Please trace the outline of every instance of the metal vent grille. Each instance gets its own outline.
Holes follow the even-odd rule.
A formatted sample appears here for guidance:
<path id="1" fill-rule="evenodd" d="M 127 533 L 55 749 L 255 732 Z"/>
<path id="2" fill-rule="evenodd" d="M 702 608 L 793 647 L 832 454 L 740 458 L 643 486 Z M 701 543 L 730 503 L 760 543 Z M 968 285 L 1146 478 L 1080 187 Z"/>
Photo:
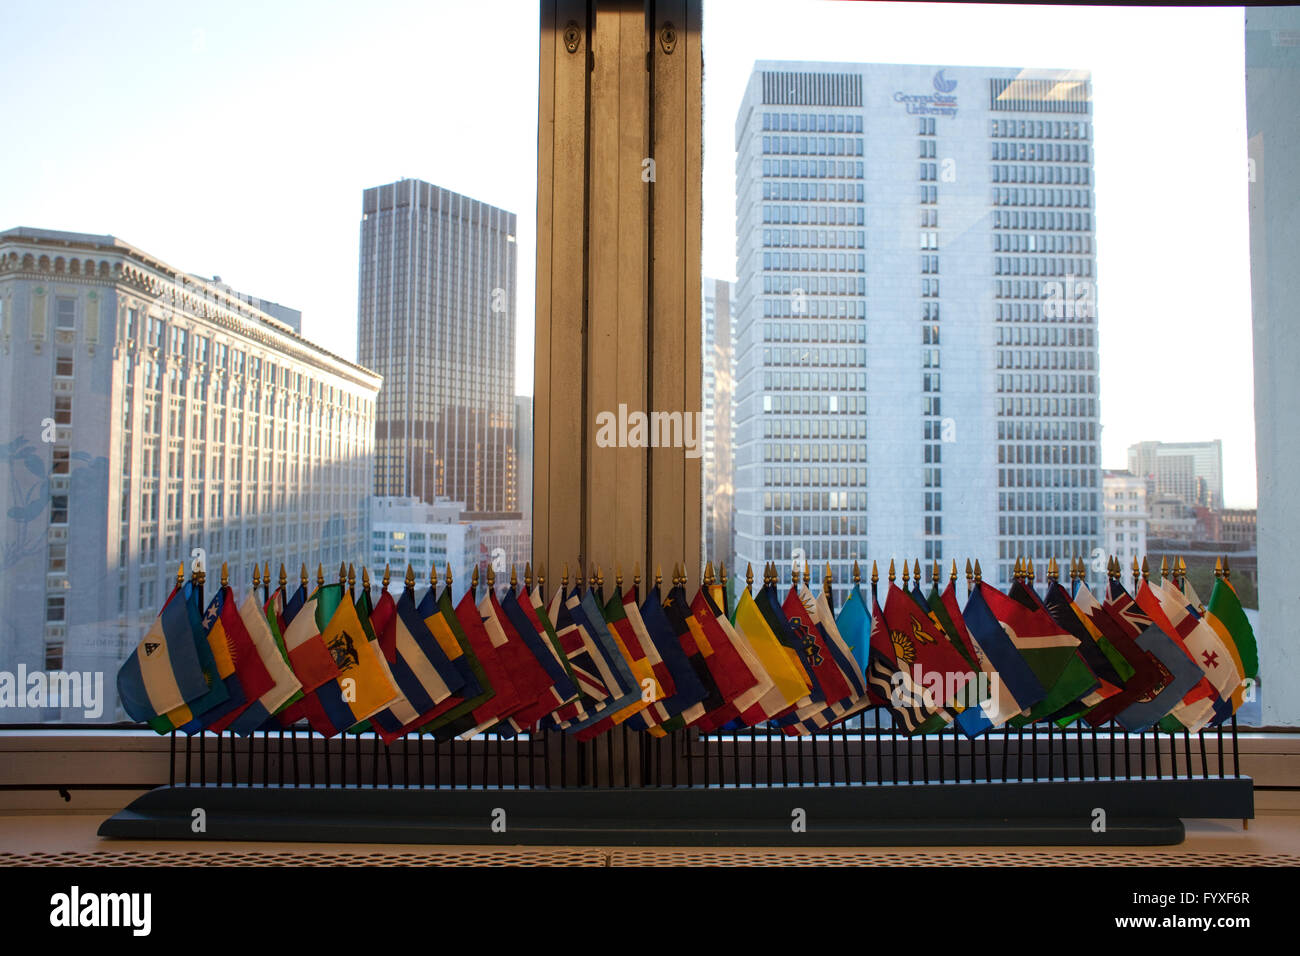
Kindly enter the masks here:
<path id="1" fill-rule="evenodd" d="M 106 867 L 241 866 L 269 867 L 288 866 L 379 866 L 390 867 L 457 866 L 492 867 L 531 866 L 608 866 L 608 852 L 592 848 L 466 847 L 458 848 L 387 852 L 357 850 L 299 851 L 249 849 L 236 851 L 188 851 L 183 849 L 119 850 L 84 853 L 72 851 L 17 853 L 0 853 L 0 866 L 65 866 L 83 868 Z"/>
<path id="2" fill-rule="evenodd" d="M 85 853 L 69 852 L 0 853 L 0 866 L 153 867 L 196 866 L 500 866 L 900 866 L 1168 866 L 1300 867 L 1300 855 L 1193 852 L 1168 852 L 1033 850 L 876 851 L 820 849 L 800 851 L 754 849 L 638 848 L 465 848 L 391 852 L 331 850 L 327 851 L 242 850 L 238 851 L 124 850 Z"/>
<path id="3" fill-rule="evenodd" d="M 801 851 L 766 850 L 617 848 L 609 851 L 611 866 L 937 866 L 954 867 L 977 866 L 1246 866 L 1294 867 L 1300 864 L 1300 856 L 1197 852 L 1161 853 L 1144 847 L 1140 852 L 1122 850 L 1111 852 L 1055 850 L 987 849 L 939 851 L 873 851 L 824 849 Z"/>

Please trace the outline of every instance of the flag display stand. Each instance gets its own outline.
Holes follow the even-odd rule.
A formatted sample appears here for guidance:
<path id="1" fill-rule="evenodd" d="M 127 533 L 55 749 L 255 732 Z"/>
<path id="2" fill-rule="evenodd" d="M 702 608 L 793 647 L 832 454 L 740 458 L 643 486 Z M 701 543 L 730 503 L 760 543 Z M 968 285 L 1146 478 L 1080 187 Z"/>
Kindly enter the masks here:
<path id="1" fill-rule="evenodd" d="M 1182 842 L 1186 818 L 1250 819 L 1254 814 L 1252 780 L 1240 775 L 1235 723 L 1194 735 L 1109 733 L 1089 729 L 1004 728 L 971 741 L 952 732 L 909 737 L 874 722 L 869 713 L 861 727 L 841 727 L 796 739 L 765 731 L 704 736 L 690 732 L 654 739 L 622 729 L 584 744 L 558 733 L 507 738 L 488 733 L 464 742 L 409 737 L 390 748 L 368 733 L 326 739 L 299 729 L 242 738 L 227 734 L 173 735 L 170 782 L 140 797 L 100 826 L 100 836 L 133 839 L 507 845 L 805 846 L 1040 845 L 1167 845 Z"/>

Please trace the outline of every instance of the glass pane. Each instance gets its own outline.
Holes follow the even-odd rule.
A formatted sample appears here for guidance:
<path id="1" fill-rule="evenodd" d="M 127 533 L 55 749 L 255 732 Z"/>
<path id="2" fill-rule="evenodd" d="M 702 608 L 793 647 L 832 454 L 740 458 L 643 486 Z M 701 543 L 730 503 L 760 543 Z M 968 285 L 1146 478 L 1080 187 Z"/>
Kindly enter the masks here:
<path id="1" fill-rule="evenodd" d="M 249 593 L 254 567 L 286 568 L 292 594 L 303 566 L 333 582 L 341 562 L 368 570 L 376 589 L 389 562 L 397 590 L 410 560 L 424 592 L 432 567 L 453 572 L 455 600 L 466 590 L 472 566 L 492 561 L 504 576 L 530 552 L 538 48 L 537 7 L 525 2 L 469 8 L 389 2 L 354 8 L 202 2 L 157 17 L 89 7 L 53 23 L 43 10 L 9 10 L 5 28 L 25 40 L 7 64 L 44 91 L 40 102 L 12 98 L 6 113 L 36 148 L 6 151 L 0 197 L 10 228 L 1 237 L 0 334 L 0 673 L 58 668 L 103 678 L 103 706 L 25 696 L 0 722 L 115 722 L 127 718 L 116 697 L 116 675 L 172 592 L 178 566 L 206 562 L 208 601 L 216 594 L 223 562 L 238 603 Z M 144 125 L 112 119 L 92 103 L 148 103 Z M 410 532 L 412 547 L 388 533 Z M 97 77 L 89 100 L 83 77 Z"/>
<path id="2" fill-rule="evenodd" d="M 1033 559 L 1040 588 L 1049 559 L 1084 558 L 1088 584 L 1105 585 L 1107 556 L 1116 555 L 1127 574 L 1134 556 L 1150 556 L 1156 581 L 1162 555 L 1184 557 L 1193 589 L 1208 601 L 1216 556 L 1228 553 L 1247 616 L 1256 615 L 1256 494 L 1243 10 L 1161 9 L 805 2 L 705 5 L 704 396 L 731 408 L 729 454 L 722 454 L 727 412 L 718 411 L 705 457 L 705 553 L 739 570 L 775 559 L 786 581 L 791 561 L 847 584 L 854 563 L 922 562 L 924 576 L 979 558 L 985 580 L 1006 589 L 1018 557 Z M 718 340 L 714 315 L 725 293 L 734 332 Z M 1258 720 L 1257 701 L 1240 715 Z"/>

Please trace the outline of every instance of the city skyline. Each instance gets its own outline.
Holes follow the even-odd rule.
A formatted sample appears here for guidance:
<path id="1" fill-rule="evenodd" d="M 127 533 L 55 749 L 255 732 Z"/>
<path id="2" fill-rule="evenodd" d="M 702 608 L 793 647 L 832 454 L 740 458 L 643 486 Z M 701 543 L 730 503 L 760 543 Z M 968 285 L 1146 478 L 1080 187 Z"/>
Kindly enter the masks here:
<path id="1" fill-rule="evenodd" d="M 196 270 L 302 310 L 305 337 L 347 358 L 355 354 L 355 194 L 363 187 L 408 173 L 519 213 L 519 317 L 515 393 L 531 394 L 535 192 L 536 98 L 517 91 L 536 82 L 536 6 L 521 1 L 513 18 L 494 5 L 458 12 L 466 30 L 486 30 L 494 37 L 490 62 L 510 63 L 509 70 L 484 70 L 473 49 L 452 47 L 431 64 L 403 57 L 384 63 L 384 83 L 429 86 L 476 76 L 479 95 L 438 101 L 436 124 L 409 124 L 402 103 L 372 97 L 374 50 L 385 49 L 384 24 L 399 16 L 412 34 L 438 29 L 441 12 L 418 4 L 317 16 L 306 7 L 140 5 L 125 19 L 95 5 L 64 2 L 57 34 L 45 27 L 49 7 L 11 10 L 12 29 L 28 40 L 5 61 L 12 91 L 36 83 L 40 101 L 9 93 L 8 112 L 40 149 L 12 151 L 2 160 L 4 228 L 24 225 L 120 235 Z M 1223 434 L 1225 506 L 1255 504 L 1253 398 L 1250 387 L 1203 388 L 1205 381 L 1251 382 L 1245 203 L 1244 73 L 1240 9 L 1051 8 L 810 3 L 787 30 L 770 30 L 773 16 L 789 22 L 789 5 L 712 3 L 705 8 L 705 274 L 729 279 L 735 266 L 731 202 L 732 122 L 755 58 L 810 59 L 856 62 L 1051 62 L 1091 69 L 1096 99 L 1107 106 L 1097 128 L 1097 187 L 1103 465 L 1122 469 L 1127 445 L 1155 435 L 1170 442 Z M 105 113 L 85 114 L 83 76 L 93 73 L 107 98 L 151 103 L 153 124 L 130 132 Z M 178 165 L 168 144 L 178 128 L 231 146 L 193 151 Z M 365 112 L 369 135 L 349 144 L 339 122 Z M 67 70 L 66 44 L 80 49 L 77 70 Z M 1173 395 L 1181 414 L 1154 418 Z M 1168 374 L 1140 374 L 1158 356 Z M 193 229 L 195 209 L 218 210 Z M 250 141 L 274 142 L 274 151 L 247 149 Z M 151 69 L 122 69 L 147 54 Z M 96 161 L 96 176 L 84 175 L 88 156 Z M 1178 97 L 1155 95 L 1176 82 Z M 64 123 L 56 117 L 74 115 L 90 123 Z M 271 228 L 250 232 L 249 217 Z"/>

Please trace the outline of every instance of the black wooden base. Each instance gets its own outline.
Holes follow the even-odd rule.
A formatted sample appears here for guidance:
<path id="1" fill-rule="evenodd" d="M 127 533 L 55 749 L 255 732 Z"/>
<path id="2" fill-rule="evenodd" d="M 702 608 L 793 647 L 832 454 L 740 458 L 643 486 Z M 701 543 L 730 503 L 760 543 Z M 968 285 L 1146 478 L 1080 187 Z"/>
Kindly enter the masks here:
<path id="1" fill-rule="evenodd" d="M 1075 781 L 814 787 L 513 790 L 248 787 L 163 787 L 145 794 L 101 825 L 99 836 L 134 839 L 517 845 L 785 846 L 1086 845 L 1170 845 L 1184 839 L 1183 818 L 1253 818 L 1253 784 L 1249 778 L 1122 781 Z"/>

